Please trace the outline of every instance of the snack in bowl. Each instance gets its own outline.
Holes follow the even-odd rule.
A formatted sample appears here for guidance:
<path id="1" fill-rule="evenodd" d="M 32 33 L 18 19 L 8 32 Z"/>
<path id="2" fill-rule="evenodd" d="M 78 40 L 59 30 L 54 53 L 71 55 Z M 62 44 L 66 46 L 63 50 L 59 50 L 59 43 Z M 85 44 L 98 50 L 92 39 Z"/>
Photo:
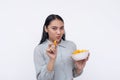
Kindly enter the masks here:
<path id="1" fill-rule="evenodd" d="M 75 50 L 72 55 L 72 58 L 76 61 L 86 59 L 88 57 L 89 51 L 84 49 L 80 50 Z"/>

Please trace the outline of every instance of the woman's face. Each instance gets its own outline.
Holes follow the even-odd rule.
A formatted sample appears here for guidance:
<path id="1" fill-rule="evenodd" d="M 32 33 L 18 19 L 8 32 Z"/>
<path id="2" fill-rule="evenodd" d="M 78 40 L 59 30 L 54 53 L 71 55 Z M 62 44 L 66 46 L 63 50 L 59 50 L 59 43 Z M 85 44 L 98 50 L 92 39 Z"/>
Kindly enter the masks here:
<path id="1" fill-rule="evenodd" d="M 48 34 L 49 36 L 49 40 L 53 42 L 55 40 L 58 42 L 60 42 L 61 39 L 64 33 L 65 33 L 64 28 L 64 23 L 60 20 L 56 19 L 52 21 L 51 21 L 47 28 L 45 28 L 45 30 Z"/>

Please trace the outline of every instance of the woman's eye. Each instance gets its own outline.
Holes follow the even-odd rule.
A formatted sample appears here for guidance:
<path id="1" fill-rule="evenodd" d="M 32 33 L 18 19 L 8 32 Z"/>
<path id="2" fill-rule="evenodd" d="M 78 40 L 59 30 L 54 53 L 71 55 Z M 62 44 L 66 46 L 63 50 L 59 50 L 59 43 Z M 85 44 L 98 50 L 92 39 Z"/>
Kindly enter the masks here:
<path id="1" fill-rule="evenodd" d="M 64 27 L 61 27 L 60 30 L 64 30 Z"/>
<path id="2" fill-rule="evenodd" d="M 63 27 L 59 28 L 62 30 L 65 28 Z"/>
<path id="3" fill-rule="evenodd" d="M 52 28 L 53 30 L 57 30 L 57 28 Z"/>

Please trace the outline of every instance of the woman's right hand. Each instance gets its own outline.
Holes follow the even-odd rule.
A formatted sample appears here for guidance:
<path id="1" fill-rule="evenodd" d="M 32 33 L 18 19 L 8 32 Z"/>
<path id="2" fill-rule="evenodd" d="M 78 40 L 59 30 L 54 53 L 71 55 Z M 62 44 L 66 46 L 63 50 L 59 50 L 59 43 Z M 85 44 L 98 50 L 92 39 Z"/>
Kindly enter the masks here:
<path id="1" fill-rule="evenodd" d="M 57 46 L 56 46 L 53 44 L 49 44 L 47 50 L 46 49 L 47 53 L 47 54 L 51 60 L 55 60 L 57 55 Z"/>

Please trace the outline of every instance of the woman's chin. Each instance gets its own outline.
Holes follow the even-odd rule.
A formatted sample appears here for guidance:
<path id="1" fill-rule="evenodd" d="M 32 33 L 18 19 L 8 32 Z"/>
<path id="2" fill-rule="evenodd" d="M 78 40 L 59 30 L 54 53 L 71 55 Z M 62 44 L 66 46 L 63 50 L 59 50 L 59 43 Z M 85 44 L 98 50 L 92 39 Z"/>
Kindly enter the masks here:
<path id="1" fill-rule="evenodd" d="M 59 43 L 61 40 L 61 38 L 55 40 Z"/>

